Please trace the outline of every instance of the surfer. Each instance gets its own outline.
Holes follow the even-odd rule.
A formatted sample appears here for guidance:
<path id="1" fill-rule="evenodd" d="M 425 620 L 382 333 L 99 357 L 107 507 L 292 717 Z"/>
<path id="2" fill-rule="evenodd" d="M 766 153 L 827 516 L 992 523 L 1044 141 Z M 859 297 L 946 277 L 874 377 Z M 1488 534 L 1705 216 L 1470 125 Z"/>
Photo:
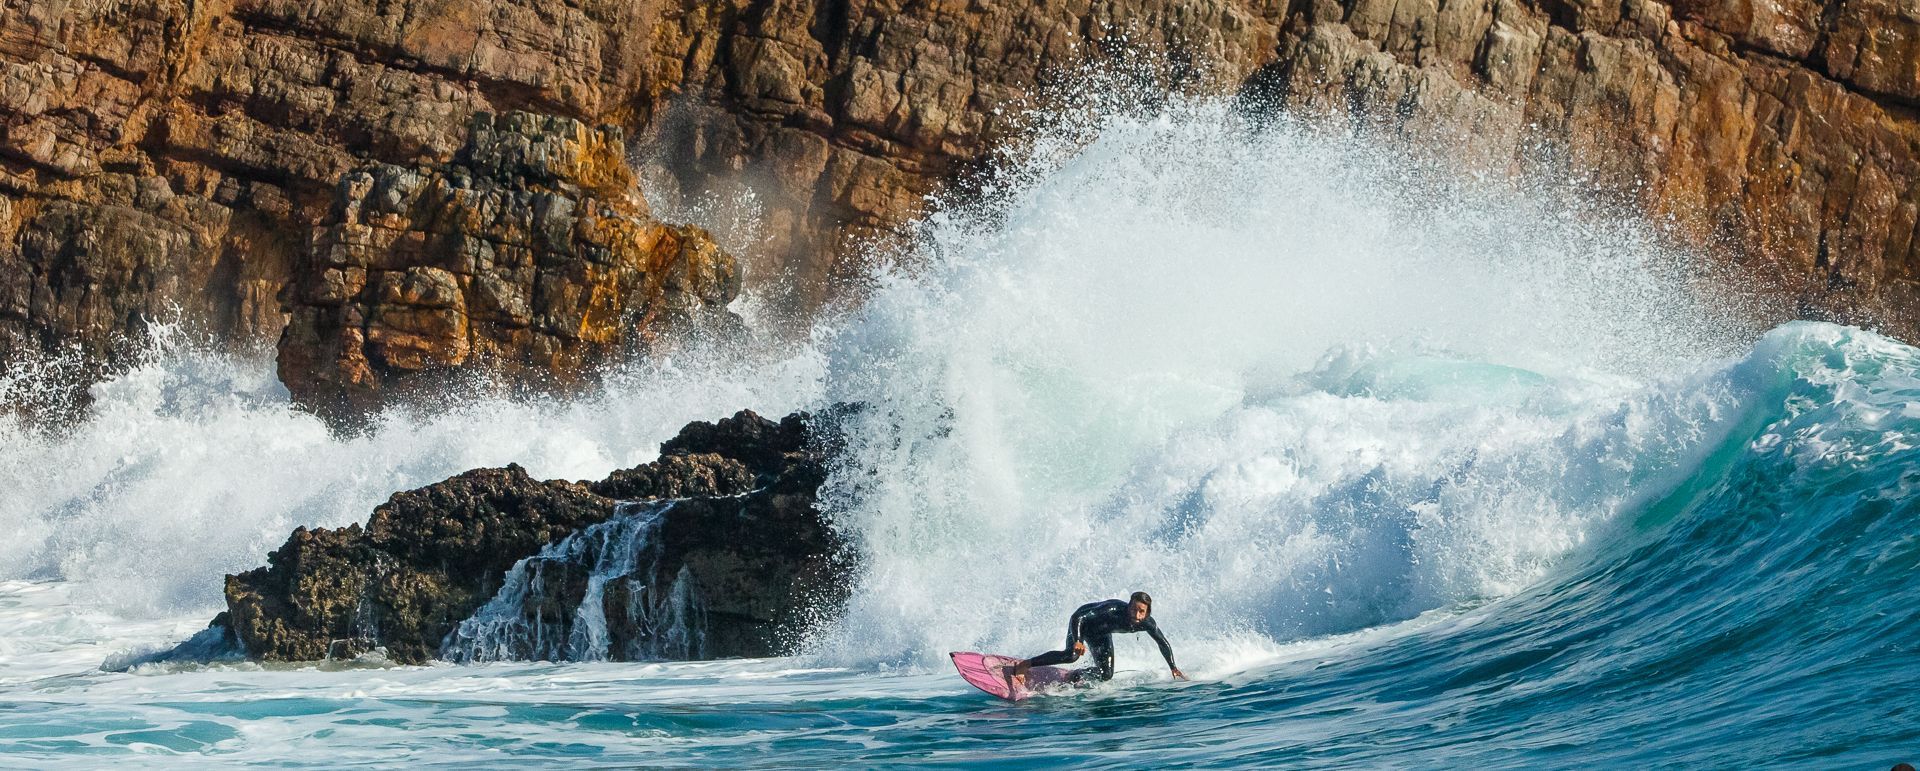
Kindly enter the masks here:
<path id="1" fill-rule="evenodd" d="M 1009 687 L 1016 678 L 1024 678 L 1031 667 L 1072 663 L 1091 650 L 1093 657 L 1092 666 L 1076 670 L 1070 675 L 1071 682 L 1080 683 L 1090 677 L 1102 681 L 1110 680 L 1114 672 L 1113 634 L 1146 632 L 1155 641 L 1174 678 L 1185 680 L 1185 676 L 1175 664 L 1171 647 L 1151 616 L 1152 599 L 1147 593 L 1136 591 L 1127 602 L 1115 599 L 1086 604 L 1077 609 L 1070 618 L 1066 645 L 1063 650 L 1049 652 L 1021 662 L 1006 670 Z"/>

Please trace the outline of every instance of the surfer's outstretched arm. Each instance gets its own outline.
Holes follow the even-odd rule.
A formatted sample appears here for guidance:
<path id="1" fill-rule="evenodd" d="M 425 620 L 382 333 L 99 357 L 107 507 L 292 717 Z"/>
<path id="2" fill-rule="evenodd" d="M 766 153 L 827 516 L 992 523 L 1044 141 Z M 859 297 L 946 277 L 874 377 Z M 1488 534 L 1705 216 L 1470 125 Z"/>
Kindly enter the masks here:
<path id="1" fill-rule="evenodd" d="M 1149 618 L 1143 622 L 1144 629 L 1155 642 L 1171 672 L 1176 678 L 1185 679 L 1184 675 L 1175 663 L 1172 647 L 1158 627 L 1156 622 Z"/>

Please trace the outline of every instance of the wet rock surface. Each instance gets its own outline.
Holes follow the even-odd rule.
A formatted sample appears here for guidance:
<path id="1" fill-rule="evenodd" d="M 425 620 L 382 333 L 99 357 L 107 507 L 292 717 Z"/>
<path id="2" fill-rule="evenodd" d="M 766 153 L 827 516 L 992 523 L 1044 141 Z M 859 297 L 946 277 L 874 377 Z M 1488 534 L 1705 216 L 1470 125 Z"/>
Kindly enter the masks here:
<path id="1" fill-rule="evenodd" d="M 599 658 L 766 656 L 786 652 L 806 623 L 836 608 L 845 596 L 849 554 L 815 507 L 825 461 L 820 424 L 799 413 L 777 424 L 746 411 L 715 424 L 691 423 L 656 461 L 592 484 L 534 480 L 519 466 L 471 471 L 436 484 L 395 495 L 362 526 L 297 530 L 263 567 L 226 578 L 227 612 L 218 621 L 252 660 L 295 661 L 355 657 L 380 648 L 393 662 L 416 663 L 439 657 L 452 632 L 496 597 L 522 559 L 540 574 L 540 588 L 514 608 L 566 638 L 587 591 L 589 567 L 548 553 L 615 517 L 619 498 L 677 499 L 655 504 L 660 513 L 645 542 L 650 558 L 600 591 L 612 652 Z M 662 638 L 658 623 L 664 609 L 674 602 L 699 609 L 697 625 L 679 625 L 698 634 L 698 644 Z M 504 658 L 553 657 L 567 648 L 528 645 L 505 653 Z M 690 453 L 674 447 L 687 438 L 706 452 Z"/>

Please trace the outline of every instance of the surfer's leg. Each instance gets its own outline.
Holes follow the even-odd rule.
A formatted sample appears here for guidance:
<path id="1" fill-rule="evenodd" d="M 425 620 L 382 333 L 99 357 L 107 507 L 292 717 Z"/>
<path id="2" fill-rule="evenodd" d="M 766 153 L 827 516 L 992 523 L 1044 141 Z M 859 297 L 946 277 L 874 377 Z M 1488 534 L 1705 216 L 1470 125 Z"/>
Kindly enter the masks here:
<path id="1" fill-rule="evenodd" d="M 1009 688 L 1013 688 L 1015 679 L 1025 677 L 1029 669 L 1035 666 L 1048 666 L 1071 663 L 1079 659 L 1079 655 L 1070 648 L 1065 650 L 1047 652 L 1033 658 L 1022 661 L 1006 668 L 1004 672 Z"/>
<path id="2" fill-rule="evenodd" d="M 1111 679 L 1114 671 L 1114 656 L 1111 637 L 1096 637 L 1085 640 L 1093 660 L 1091 665 L 1071 671 L 1067 676 L 1067 681 L 1075 685 L 1084 685 L 1091 681 L 1106 681 Z"/>
<path id="3" fill-rule="evenodd" d="M 1068 663 L 1078 660 L 1079 656 L 1070 650 L 1051 651 L 1007 667 L 1004 672 L 1009 688 L 1013 687 L 1015 679 L 1025 677 L 1029 669 L 1035 666 L 1049 666 Z"/>
<path id="4" fill-rule="evenodd" d="M 1095 638 L 1089 642 L 1090 653 L 1093 658 L 1093 663 L 1089 670 L 1099 681 L 1109 681 L 1115 672 L 1115 656 L 1111 637 L 1105 637 Z"/>
<path id="5" fill-rule="evenodd" d="M 1080 658 L 1073 650 L 1061 650 L 1048 652 L 1027 660 L 1021 663 L 1022 670 L 1035 666 L 1048 666 L 1072 663 Z"/>

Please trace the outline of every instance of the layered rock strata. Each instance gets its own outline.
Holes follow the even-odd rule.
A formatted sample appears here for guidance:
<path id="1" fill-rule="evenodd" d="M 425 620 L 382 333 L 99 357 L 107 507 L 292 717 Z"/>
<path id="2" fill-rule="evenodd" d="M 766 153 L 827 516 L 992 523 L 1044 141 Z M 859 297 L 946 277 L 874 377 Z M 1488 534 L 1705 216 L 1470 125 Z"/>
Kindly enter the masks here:
<path id="1" fill-rule="evenodd" d="M 521 386 L 569 386 L 591 375 L 599 364 L 649 352 L 664 333 L 693 331 L 738 336 L 740 321 L 725 307 L 739 294 L 740 276 L 736 262 L 697 227 L 667 225 L 649 217 L 625 160 L 621 132 L 614 128 L 592 129 L 572 119 L 518 112 L 503 116 L 475 115 L 467 144 L 451 163 L 421 168 L 379 164 L 347 173 L 286 295 L 291 318 L 279 344 L 279 373 L 295 398 L 328 414 L 350 417 L 377 408 L 392 391 L 423 382 L 438 384 L 470 371 Z"/>
<path id="2" fill-rule="evenodd" d="M 343 176 L 378 163 L 419 170 L 456 160 L 474 113 L 530 112 L 622 127 L 647 167 L 659 209 L 715 217 L 747 190 L 755 203 L 720 239 L 750 253 L 763 280 L 788 283 L 800 309 L 833 299 L 837 277 L 856 272 L 860 246 L 918 212 L 926 195 L 978 162 L 1030 97 L 1084 63 L 1132 53 L 1162 62 L 1168 88 L 1248 92 L 1256 102 L 1425 142 L 1438 138 L 1495 166 L 1540 167 L 1669 222 L 1675 239 L 1718 256 L 1742 280 L 1778 287 L 1799 302 L 1798 313 L 1879 322 L 1912 339 L 1920 175 L 1920 16 L 1895 3 L 1837 0 L 1769 5 L 1730 0 L 1151 0 L 930 3 L 847 0 L 524 4 L 251 0 L 208 5 L 146 0 L 88 3 L 6 0 L 0 11 L 0 359 L 72 344 L 107 358 L 115 338 L 172 309 L 236 339 L 274 339 L 286 318 L 275 298 L 327 232 Z M 458 334 L 423 335 L 422 364 L 457 357 Z M 427 293 L 444 284 L 430 271 L 414 281 Z"/>
<path id="3" fill-rule="evenodd" d="M 806 623 L 834 609 L 845 596 L 849 555 L 814 505 L 824 474 L 827 422 L 798 413 L 777 423 L 743 412 L 714 424 L 694 423 L 663 447 L 661 459 L 593 483 L 534 480 L 519 466 L 471 471 L 434 485 L 396 494 L 364 524 L 335 529 L 299 529 L 269 557 L 267 566 L 226 578 L 227 611 L 216 622 L 250 659 L 296 661 L 355 657 L 380 648 L 393 662 L 416 663 L 438 657 L 450 632 L 498 593 L 510 568 L 545 547 L 613 517 L 618 500 L 675 499 L 653 537 L 659 574 L 687 577 L 703 610 L 700 656 L 771 656 L 788 650 Z M 609 632 L 628 639 L 647 635 L 638 618 L 608 614 Z M 617 593 L 616 610 L 630 605 Z"/>
<path id="4" fill-rule="evenodd" d="M 1049 85 L 1078 78 L 1087 64 L 1144 61 L 1157 89 L 1227 90 L 1274 56 L 1284 7 L 1241 0 L 1126 0 L 1092 3 L 1075 0 L 936 2 L 801 0 L 762 3 L 734 1 L 669 9 L 655 28 L 656 50 L 671 51 L 657 82 L 678 97 L 660 102 L 643 135 L 657 204 L 684 209 L 751 196 L 749 239 L 789 283 L 790 298 L 801 311 L 835 301 L 856 284 L 869 246 L 887 239 L 948 181 L 977 169 L 997 141 L 1013 130 L 1022 112 L 1042 103 Z"/>
<path id="5" fill-rule="evenodd" d="M 1812 2 L 1787 5 L 1635 0 L 1292 0 L 1288 2 L 1142 2 L 1107 3 L 779 3 L 748 9 L 735 23 L 746 37 L 694 48 L 684 78 L 695 99 L 682 121 L 655 120 L 656 142 L 684 184 L 695 188 L 755 179 L 770 208 L 765 228 L 788 228 L 797 253 L 833 255 L 831 242 L 884 228 L 917 210 L 920 195 L 978 159 L 1016 112 L 1052 77 L 1071 77 L 1073 66 L 1128 51 L 1163 60 L 1164 86 L 1201 92 L 1236 88 L 1255 109 L 1330 119 L 1335 128 L 1399 138 L 1491 168 L 1543 174 L 1641 211 L 1683 246 L 1706 253 L 1738 283 L 1753 283 L 1789 300 L 1784 313 L 1876 324 L 1912 339 L 1919 330 L 1920 112 L 1920 16 L 1886 3 Z M 698 40 L 705 19 L 725 12 L 682 16 L 683 34 Z"/>
<path id="6" fill-rule="evenodd" d="M 1275 60 L 1249 80 L 1249 90 L 1279 109 L 1338 117 L 1355 125 L 1464 148 L 1472 155 L 1583 183 L 1603 198 L 1633 204 L 1683 244 L 1717 258 L 1739 280 L 1764 284 L 1793 300 L 1788 313 L 1880 325 L 1913 340 L 1920 308 L 1920 117 L 1913 109 L 1920 101 L 1920 16 L 1886 4 L 1839 2 L 1783 4 L 1648 1 L 1408 3 L 1358 1 L 1297 3 Z"/>
<path id="7" fill-rule="evenodd" d="M 77 350 L 110 365 L 152 318 L 178 318 L 234 342 L 261 346 L 279 338 L 288 318 L 278 299 L 312 248 L 313 229 L 335 211 L 335 192 L 344 175 L 374 163 L 418 167 L 448 163 L 467 142 L 471 115 L 524 111 L 633 128 L 652 102 L 650 29 L 663 9 L 658 4 L 591 2 L 536 7 L 507 2 L 414 2 L 241 0 L 213 4 L 142 0 L 84 2 L 0 1 L 0 366 L 37 354 Z"/>

